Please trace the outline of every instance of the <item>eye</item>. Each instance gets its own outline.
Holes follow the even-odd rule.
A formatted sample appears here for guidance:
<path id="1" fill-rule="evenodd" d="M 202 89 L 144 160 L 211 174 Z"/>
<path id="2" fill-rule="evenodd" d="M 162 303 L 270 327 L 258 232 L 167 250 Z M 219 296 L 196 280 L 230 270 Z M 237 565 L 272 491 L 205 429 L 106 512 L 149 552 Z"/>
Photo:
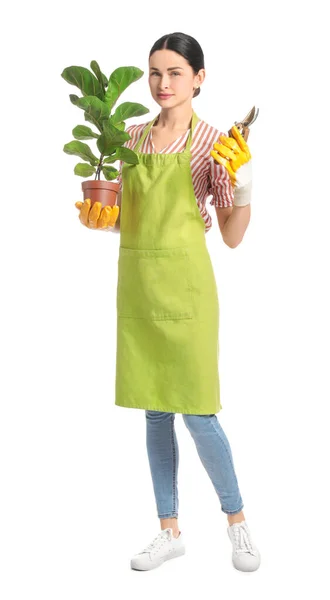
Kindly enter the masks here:
<path id="1" fill-rule="evenodd" d="M 180 75 L 180 73 L 178 72 L 172 72 L 172 74 L 176 75 Z M 156 72 L 152 72 L 151 75 L 158 75 L 158 73 Z"/>

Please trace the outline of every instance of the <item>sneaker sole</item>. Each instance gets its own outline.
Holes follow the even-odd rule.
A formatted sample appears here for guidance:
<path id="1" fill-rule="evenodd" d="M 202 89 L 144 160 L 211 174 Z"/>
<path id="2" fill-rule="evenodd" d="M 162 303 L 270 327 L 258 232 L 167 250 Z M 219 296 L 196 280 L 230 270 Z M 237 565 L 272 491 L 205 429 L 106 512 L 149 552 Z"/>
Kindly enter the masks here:
<path id="1" fill-rule="evenodd" d="M 150 566 L 144 568 L 142 567 L 138 567 L 132 565 L 134 565 L 134 561 L 132 558 L 131 563 L 131 569 L 134 570 L 140 571 L 151 570 L 160 566 L 166 561 L 181 556 L 185 554 L 185 548 L 183 547 L 174 551 L 173 553 L 169 554 L 161 559 L 157 562 L 150 563 Z"/>

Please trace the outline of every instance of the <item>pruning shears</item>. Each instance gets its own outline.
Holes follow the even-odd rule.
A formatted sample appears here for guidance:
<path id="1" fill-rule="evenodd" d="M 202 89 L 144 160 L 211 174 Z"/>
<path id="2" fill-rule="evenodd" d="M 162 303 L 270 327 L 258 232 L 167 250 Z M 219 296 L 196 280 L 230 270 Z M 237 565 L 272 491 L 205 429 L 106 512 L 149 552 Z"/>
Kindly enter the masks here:
<path id="1" fill-rule="evenodd" d="M 234 124 L 237 127 L 245 141 L 247 141 L 249 135 L 250 129 L 249 129 L 252 124 L 256 119 L 259 113 L 259 109 L 254 106 L 242 121 L 238 122 L 235 121 Z M 228 134 L 229 137 L 234 137 L 231 133 L 231 129 L 229 129 Z"/>

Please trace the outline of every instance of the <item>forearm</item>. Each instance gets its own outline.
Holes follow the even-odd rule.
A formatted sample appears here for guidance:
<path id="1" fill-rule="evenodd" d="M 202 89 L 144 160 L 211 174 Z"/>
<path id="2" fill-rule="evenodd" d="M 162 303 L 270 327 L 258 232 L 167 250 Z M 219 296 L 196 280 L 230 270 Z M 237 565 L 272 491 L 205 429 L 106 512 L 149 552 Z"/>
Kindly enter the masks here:
<path id="1" fill-rule="evenodd" d="M 250 220 L 251 210 L 250 203 L 245 206 L 237 206 L 234 204 L 230 215 L 226 221 L 224 226 L 222 235 L 225 242 L 229 247 L 234 248 L 239 245 L 243 238 L 248 225 Z"/>

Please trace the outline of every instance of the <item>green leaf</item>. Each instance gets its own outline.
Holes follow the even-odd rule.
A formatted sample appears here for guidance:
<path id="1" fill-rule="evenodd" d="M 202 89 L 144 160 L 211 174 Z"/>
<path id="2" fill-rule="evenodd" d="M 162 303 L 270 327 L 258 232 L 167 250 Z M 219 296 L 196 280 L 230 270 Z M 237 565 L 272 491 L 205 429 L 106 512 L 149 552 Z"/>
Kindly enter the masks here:
<path id="1" fill-rule="evenodd" d="M 129 102 L 124 102 L 118 106 L 114 113 L 110 118 L 112 123 L 117 126 L 117 122 L 126 121 L 128 118 L 140 116 L 150 112 L 146 107 L 141 104 L 137 103 Z"/>
<path id="2" fill-rule="evenodd" d="M 99 133 L 103 133 L 103 129 L 102 125 L 103 121 L 100 122 L 90 114 L 86 112 L 84 112 L 84 116 L 86 121 L 90 122 L 101 132 Z"/>
<path id="3" fill-rule="evenodd" d="M 76 105 L 78 100 L 79 100 L 80 97 L 76 95 L 72 94 L 69 95 L 70 100 L 72 103 L 72 104 Z"/>
<path id="4" fill-rule="evenodd" d="M 93 123 L 99 130 L 101 134 L 103 131 L 103 123 L 109 120 L 109 110 L 105 103 L 98 98 L 93 96 L 87 96 L 83 98 L 79 98 L 74 104 L 85 111 L 84 115 L 86 121 Z"/>
<path id="5" fill-rule="evenodd" d="M 94 166 L 98 165 L 99 160 L 92 152 L 88 145 L 78 141 L 74 140 L 64 145 L 63 150 L 66 153 L 70 155 L 76 155 L 85 160 Z"/>
<path id="6" fill-rule="evenodd" d="M 114 146 L 110 145 L 112 146 L 107 146 L 107 154 L 103 156 L 107 156 L 111 158 L 103 158 L 103 162 L 113 162 L 113 160 L 112 159 L 115 154 L 117 150 L 118 146 Z"/>
<path id="7" fill-rule="evenodd" d="M 138 164 L 139 160 L 138 156 L 135 152 L 128 148 L 124 147 L 120 147 L 116 149 L 116 152 L 114 156 L 109 158 L 106 158 L 102 161 L 105 163 L 112 163 L 118 160 L 121 160 L 127 163 L 132 164 Z"/>
<path id="8" fill-rule="evenodd" d="M 123 144 L 132 137 L 125 131 L 120 131 L 109 121 L 103 123 L 103 132 L 100 136 L 97 142 L 97 146 L 100 152 L 105 155 L 109 155 L 113 151 L 111 147 L 114 146 L 119 146 Z"/>
<path id="9" fill-rule="evenodd" d="M 109 120 L 114 124 L 115 124 L 116 128 L 122 130 L 120 131 L 124 131 L 126 126 L 126 123 L 124 121 L 120 122 L 113 123 L 112 121 L 112 117 L 110 116 Z"/>
<path id="10" fill-rule="evenodd" d="M 105 102 L 94 96 L 86 96 L 78 99 L 76 103 L 77 106 L 82 109 L 89 115 L 91 115 L 94 119 L 98 121 L 101 126 L 103 120 L 109 120 L 109 109 L 105 103 Z"/>
<path id="11" fill-rule="evenodd" d="M 95 168 L 85 163 L 77 163 L 74 169 L 74 173 L 79 176 L 85 177 L 89 177 L 90 176 L 96 172 Z"/>
<path id="12" fill-rule="evenodd" d="M 138 68 L 133 66 L 128 66 L 126 67 L 120 67 L 113 71 L 110 77 L 108 86 L 107 90 L 105 94 L 104 101 L 107 105 L 110 111 L 116 102 L 118 98 L 129 85 L 143 76 L 144 72 Z"/>
<path id="13" fill-rule="evenodd" d="M 95 133 L 88 127 L 84 125 L 77 125 L 72 131 L 74 138 L 79 140 L 88 139 L 99 138 L 99 134 Z"/>
<path id="14" fill-rule="evenodd" d="M 104 74 L 102 73 L 98 64 L 97 61 L 93 60 L 92 62 L 91 60 L 90 66 L 92 70 L 95 74 L 102 88 L 106 88 L 108 85 L 108 80 Z"/>
<path id="15" fill-rule="evenodd" d="M 77 86 L 84 96 L 95 96 L 101 99 L 104 99 L 104 92 L 103 88 L 98 80 L 91 71 L 84 67 L 78 66 L 71 66 L 64 69 L 61 75 L 68 83 Z"/>
<path id="16" fill-rule="evenodd" d="M 110 181 L 117 178 L 119 174 L 119 171 L 112 167 L 104 167 L 104 165 L 101 169 L 103 173 L 106 180 Z"/>
<path id="17" fill-rule="evenodd" d="M 103 130 L 102 125 L 102 119 L 99 123 L 98 119 L 93 116 L 94 115 L 88 114 L 85 110 L 84 116 L 86 121 L 88 121 L 95 125 L 98 130 L 99 130 L 101 134 Z M 74 105 L 79 107 L 78 103 L 82 100 L 84 100 L 82 98 L 77 96 L 78 95 L 70 95 L 70 100 Z"/>
<path id="18" fill-rule="evenodd" d="M 124 147 L 119 147 L 121 148 L 117 148 L 117 150 L 116 154 L 118 159 L 130 164 L 138 164 L 139 162 L 139 158 L 137 154 L 132 150 L 128 148 Z"/>

